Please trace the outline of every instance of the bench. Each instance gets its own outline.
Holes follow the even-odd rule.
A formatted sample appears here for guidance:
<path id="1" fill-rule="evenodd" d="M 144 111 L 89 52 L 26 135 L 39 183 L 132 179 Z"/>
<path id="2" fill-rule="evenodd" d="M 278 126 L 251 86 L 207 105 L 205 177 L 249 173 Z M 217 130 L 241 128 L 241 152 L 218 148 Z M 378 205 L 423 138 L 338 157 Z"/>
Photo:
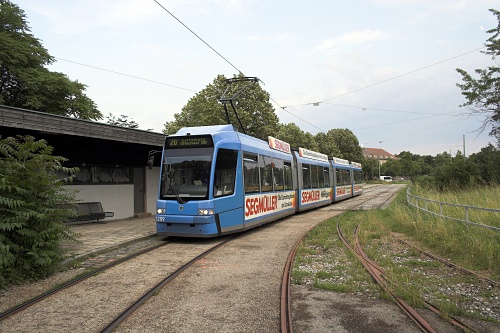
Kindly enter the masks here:
<path id="1" fill-rule="evenodd" d="M 79 202 L 73 204 L 76 208 L 78 215 L 77 217 L 71 219 L 70 222 L 79 222 L 94 221 L 98 222 L 103 219 L 107 217 L 113 217 L 115 212 L 104 212 L 102 206 L 101 202 Z"/>

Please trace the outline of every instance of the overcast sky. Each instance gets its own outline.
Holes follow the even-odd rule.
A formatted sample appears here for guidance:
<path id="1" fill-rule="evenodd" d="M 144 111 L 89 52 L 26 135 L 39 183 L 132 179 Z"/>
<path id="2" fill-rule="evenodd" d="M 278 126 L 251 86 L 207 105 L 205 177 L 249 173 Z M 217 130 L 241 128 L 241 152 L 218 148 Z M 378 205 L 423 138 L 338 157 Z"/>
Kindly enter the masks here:
<path id="1" fill-rule="evenodd" d="M 165 9 L 153 0 L 11 0 L 24 10 L 33 34 L 57 60 L 50 68 L 87 85 L 86 93 L 98 106 L 103 115 L 125 115 L 138 123 L 140 128 L 161 132 L 166 121 L 171 121 L 194 94 L 207 86 L 219 73 L 231 78 L 239 70 L 248 76 L 257 76 L 277 104 L 273 104 L 281 123 L 293 122 L 303 130 L 314 134 L 336 128 L 350 128 L 364 147 L 382 148 L 394 154 L 406 151 L 422 155 L 462 151 L 464 134 L 466 155 L 476 152 L 493 140 L 488 136 L 489 128 L 481 134 L 475 131 L 481 126 L 482 118 L 459 116 L 467 110 L 458 106 L 465 102 L 457 85 L 462 80 L 455 68 L 461 68 L 469 72 L 495 64 L 492 59 L 478 50 L 490 35 L 485 31 L 497 27 L 496 17 L 487 9 L 494 8 L 495 2 L 483 0 L 367 0 L 363 1 L 223 0 L 157 0 Z M 220 54 L 216 53 L 188 30 L 178 19 Z"/>

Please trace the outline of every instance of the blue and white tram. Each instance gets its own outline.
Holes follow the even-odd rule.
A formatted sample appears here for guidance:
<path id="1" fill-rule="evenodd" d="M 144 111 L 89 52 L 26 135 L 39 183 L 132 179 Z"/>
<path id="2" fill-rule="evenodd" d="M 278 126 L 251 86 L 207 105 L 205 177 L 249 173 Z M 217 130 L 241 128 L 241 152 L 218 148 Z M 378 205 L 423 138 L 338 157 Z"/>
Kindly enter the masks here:
<path id="1" fill-rule="evenodd" d="M 298 151 L 293 151 L 297 167 L 298 187 L 298 205 L 297 209 L 301 211 L 314 208 L 332 203 L 332 190 L 330 168 L 329 161 L 327 155 L 302 148 L 299 148 Z"/>
<path id="2" fill-rule="evenodd" d="M 173 135 L 166 138 L 163 152 L 156 219 L 158 236 L 213 237 L 249 229 L 300 211 L 331 204 L 334 199 L 334 178 L 332 166 L 326 155 L 304 149 L 292 150 L 289 144 L 271 137 L 266 142 L 235 131 L 232 125 L 221 125 L 183 128 Z"/>
<path id="3" fill-rule="evenodd" d="M 353 183 L 352 172 L 352 168 L 348 160 L 333 157 L 331 161 L 331 167 L 333 170 L 333 175 L 334 179 L 333 184 L 334 194 L 333 201 L 335 202 L 346 199 L 352 197 L 352 187 Z"/>
<path id="4" fill-rule="evenodd" d="M 351 162 L 350 165 L 351 165 L 352 179 L 353 188 L 352 190 L 353 196 L 361 195 L 363 192 L 363 179 L 364 181 L 362 170 L 362 165 L 359 163 L 355 162 Z"/>

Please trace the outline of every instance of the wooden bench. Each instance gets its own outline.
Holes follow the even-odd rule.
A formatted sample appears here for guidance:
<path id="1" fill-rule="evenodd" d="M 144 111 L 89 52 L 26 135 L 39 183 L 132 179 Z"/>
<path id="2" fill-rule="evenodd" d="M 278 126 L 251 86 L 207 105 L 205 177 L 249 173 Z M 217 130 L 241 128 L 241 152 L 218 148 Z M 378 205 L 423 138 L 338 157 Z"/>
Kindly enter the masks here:
<path id="1" fill-rule="evenodd" d="M 75 206 L 78 213 L 78 216 L 70 220 L 71 223 L 80 222 L 93 221 L 98 222 L 103 219 L 107 217 L 114 217 L 114 212 L 104 212 L 102 206 L 101 202 L 79 202 L 72 204 Z"/>

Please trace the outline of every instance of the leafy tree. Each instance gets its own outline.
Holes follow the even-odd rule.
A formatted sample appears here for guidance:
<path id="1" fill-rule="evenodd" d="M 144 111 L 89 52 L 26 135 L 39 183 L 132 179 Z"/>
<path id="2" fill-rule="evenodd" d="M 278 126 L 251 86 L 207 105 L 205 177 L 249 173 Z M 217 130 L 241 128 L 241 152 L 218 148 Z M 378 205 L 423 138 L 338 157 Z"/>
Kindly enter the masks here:
<path id="1" fill-rule="evenodd" d="M 357 162 L 363 162 L 363 156 L 362 149 L 357 138 L 350 129 L 332 129 L 327 132 L 327 136 L 333 140 L 340 151 L 341 157 L 347 160 Z"/>
<path id="2" fill-rule="evenodd" d="M 465 103 L 461 105 L 469 110 L 471 115 L 479 115 L 485 117 L 480 128 L 481 132 L 488 127 L 492 128 L 489 134 L 497 138 L 497 142 L 500 146 L 500 67 L 496 66 L 490 66 L 486 69 L 476 69 L 475 72 L 480 76 L 477 80 L 464 70 L 456 69 L 462 76 L 463 84 L 456 84 L 461 90 L 466 99 Z M 494 61 L 500 54 L 500 11 L 489 9 L 497 17 L 498 23 L 496 28 L 486 31 L 493 36 L 487 39 L 485 45 L 487 50 L 481 52 L 491 56 Z"/>
<path id="3" fill-rule="evenodd" d="M 106 117 L 107 119 L 107 123 L 112 125 L 129 128 L 138 128 L 139 125 L 133 120 L 129 120 L 127 115 L 122 115 L 117 118 L 111 113 L 108 113 L 110 114 Z"/>
<path id="4" fill-rule="evenodd" d="M 400 160 L 394 159 L 389 159 L 382 166 L 384 171 L 383 174 L 395 177 L 396 176 L 402 176 L 403 174 L 403 164 Z"/>
<path id="5" fill-rule="evenodd" d="M 310 133 L 302 131 L 295 123 L 290 123 L 286 124 L 280 124 L 277 133 L 270 135 L 288 143 L 293 147 L 298 148 L 300 147 L 319 152 L 319 148 L 315 141 L 313 136 Z"/>
<path id="6" fill-rule="evenodd" d="M 475 185 L 477 180 L 478 171 L 474 163 L 465 158 L 459 150 L 455 157 L 444 160 L 439 164 L 436 167 L 433 171 L 432 186 L 433 187 L 441 191 L 445 191 L 451 189 L 459 189 Z"/>
<path id="7" fill-rule="evenodd" d="M 319 151 L 325 154 L 330 158 L 336 157 L 339 158 L 343 158 L 343 155 L 340 150 L 333 136 L 331 131 L 325 133 L 321 132 L 317 133 L 314 138 L 319 148 Z"/>
<path id="8" fill-rule="evenodd" d="M 55 272 L 62 257 L 60 242 L 64 239 L 74 239 L 75 234 L 69 231 L 68 227 L 62 224 L 70 217 L 76 216 L 76 211 L 68 204 L 74 201 L 74 193 L 61 187 L 71 179 L 77 169 L 63 167 L 61 163 L 67 160 L 62 157 L 52 156 L 53 148 L 43 140 L 36 141 L 31 136 L 0 139 L 0 289 L 8 283 L 29 279 L 45 277 Z M 66 174 L 66 178 L 60 179 L 57 173 Z"/>
<path id="9" fill-rule="evenodd" d="M 66 116 L 71 116 L 77 118 L 95 120 L 102 119 L 102 115 L 93 101 L 84 94 L 85 85 L 76 81 L 72 81 L 64 74 L 50 71 L 44 67 L 54 62 L 54 59 L 36 38 L 31 34 L 24 12 L 19 7 L 8 0 L 0 0 L 0 104 Z"/>
<path id="10" fill-rule="evenodd" d="M 232 97 L 244 89 L 233 101 L 238 115 L 247 134 L 266 140 L 269 135 L 275 136 L 279 126 L 278 118 L 269 100 L 269 94 L 265 91 L 255 82 L 238 82 L 228 85 L 226 78 L 222 75 L 218 75 L 211 84 L 191 98 L 188 102 L 182 109 L 181 113 L 174 114 L 174 121 L 165 123 L 164 133 L 169 134 L 173 134 L 183 127 L 190 126 L 197 126 L 227 124 L 226 116 L 223 105 L 218 102 L 226 91 L 226 97 Z M 227 104 L 230 120 L 233 125 L 239 127 L 239 123 L 234 115 L 229 103 Z M 241 76 L 234 76 L 237 78 Z"/>
<path id="11" fill-rule="evenodd" d="M 479 171 L 480 177 L 482 183 L 491 185 L 496 184 L 500 184 L 500 150 L 495 148 L 493 145 L 489 144 L 488 146 L 482 148 L 480 152 L 473 154 L 469 156 L 469 160 L 474 163 Z"/>

